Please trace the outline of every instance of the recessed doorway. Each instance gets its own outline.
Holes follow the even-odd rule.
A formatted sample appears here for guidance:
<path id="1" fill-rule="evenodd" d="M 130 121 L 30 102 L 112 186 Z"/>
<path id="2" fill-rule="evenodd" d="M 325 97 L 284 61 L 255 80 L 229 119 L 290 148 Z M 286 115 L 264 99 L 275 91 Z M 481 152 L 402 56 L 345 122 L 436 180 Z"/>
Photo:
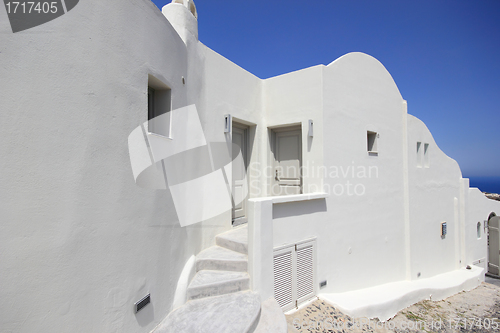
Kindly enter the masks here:
<path id="1" fill-rule="evenodd" d="M 302 136 L 301 125 L 284 127 L 271 129 L 271 142 L 273 161 L 273 172 L 271 186 L 271 196 L 302 194 L 302 173 L 301 169 L 302 163 Z"/>
<path id="2" fill-rule="evenodd" d="M 233 149 L 232 178 L 233 207 L 232 212 L 232 220 L 233 226 L 239 225 L 247 222 L 248 181 L 248 177 L 247 173 L 248 167 L 249 135 L 249 127 L 240 123 L 232 122 L 232 143 L 240 149 L 238 150 Z M 239 163 L 235 161 L 236 155 L 240 150 L 241 152 L 243 163 Z"/>

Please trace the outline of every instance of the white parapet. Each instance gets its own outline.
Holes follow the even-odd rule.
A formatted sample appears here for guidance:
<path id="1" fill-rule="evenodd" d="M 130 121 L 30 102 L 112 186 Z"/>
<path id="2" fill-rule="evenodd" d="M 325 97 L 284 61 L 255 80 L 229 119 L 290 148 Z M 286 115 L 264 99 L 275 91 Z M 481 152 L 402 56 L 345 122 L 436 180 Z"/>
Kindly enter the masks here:
<path id="1" fill-rule="evenodd" d="M 261 198 L 257 199 L 250 199 L 248 202 L 248 215 L 249 219 L 248 224 L 248 249 L 249 271 L 251 279 L 251 289 L 261 295 L 262 299 L 266 299 L 274 296 L 273 287 L 273 238 L 272 201 L 268 198 Z"/>

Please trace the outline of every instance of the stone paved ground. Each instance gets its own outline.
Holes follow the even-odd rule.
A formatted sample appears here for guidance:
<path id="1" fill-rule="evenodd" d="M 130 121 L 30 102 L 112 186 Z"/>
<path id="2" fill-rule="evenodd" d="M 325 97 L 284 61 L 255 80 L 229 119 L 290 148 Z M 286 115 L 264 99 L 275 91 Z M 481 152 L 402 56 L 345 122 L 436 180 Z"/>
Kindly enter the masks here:
<path id="1" fill-rule="evenodd" d="M 348 333 L 373 332 L 462 332 L 500 332 L 500 287 L 489 283 L 484 283 L 472 291 L 460 293 L 441 301 L 422 301 L 399 312 L 395 317 L 384 323 L 377 320 L 371 320 L 360 318 L 353 319 L 343 314 L 332 306 L 321 300 L 316 300 L 305 308 L 286 316 L 287 320 L 289 333 L 343 332 Z"/>

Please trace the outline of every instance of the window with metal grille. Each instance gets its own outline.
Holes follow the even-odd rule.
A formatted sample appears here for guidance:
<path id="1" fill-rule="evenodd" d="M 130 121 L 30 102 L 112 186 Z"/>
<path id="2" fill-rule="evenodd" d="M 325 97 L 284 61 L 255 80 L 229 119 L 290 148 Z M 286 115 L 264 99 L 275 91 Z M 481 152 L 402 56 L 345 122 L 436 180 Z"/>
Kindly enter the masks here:
<path id="1" fill-rule="evenodd" d="M 298 243 L 284 246 L 274 249 L 273 267 L 274 269 L 274 296 L 278 303 L 284 311 L 291 309 L 308 300 L 315 296 L 316 292 L 316 279 L 315 275 L 316 269 L 316 257 L 315 249 L 316 239 L 311 239 Z"/>

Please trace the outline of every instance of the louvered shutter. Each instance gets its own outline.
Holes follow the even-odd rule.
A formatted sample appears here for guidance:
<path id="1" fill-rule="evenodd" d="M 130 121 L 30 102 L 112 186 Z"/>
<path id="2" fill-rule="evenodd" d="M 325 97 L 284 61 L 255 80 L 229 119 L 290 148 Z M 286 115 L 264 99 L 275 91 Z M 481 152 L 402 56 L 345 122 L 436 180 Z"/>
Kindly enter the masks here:
<path id="1" fill-rule="evenodd" d="M 308 242 L 306 243 L 298 244 L 296 252 L 296 296 L 298 303 L 300 303 L 309 299 L 314 296 L 315 292 L 314 287 L 314 269 L 315 271 L 314 262 L 314 246 L 313 242 Z"/>
<path id="2" fill-rule="evenodd" d="M 294 277 L 293 266 L 294 246 L 291 246 L 280 249 L 274 251 L 273 265 L 274 273 L 274 296 L 278 303 L 283 309 L 285 311 L 292 308 L 295 304 L 295 301 L 293 293 Z"/>
<path id="3" fill-rule="evenodd" d="M 315 272 L 316 268 L 315 263 L 315 238 L 295 244 L 279 247 L 274 250 L 273 264 L 274 274 L 274 296 L 278 303 L 284 311 L 289 310 L 301 303 L 310 299 L 315 296 L 316 291 L 315 286 L 316 285 Z"/>

